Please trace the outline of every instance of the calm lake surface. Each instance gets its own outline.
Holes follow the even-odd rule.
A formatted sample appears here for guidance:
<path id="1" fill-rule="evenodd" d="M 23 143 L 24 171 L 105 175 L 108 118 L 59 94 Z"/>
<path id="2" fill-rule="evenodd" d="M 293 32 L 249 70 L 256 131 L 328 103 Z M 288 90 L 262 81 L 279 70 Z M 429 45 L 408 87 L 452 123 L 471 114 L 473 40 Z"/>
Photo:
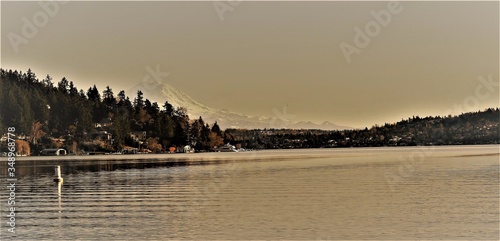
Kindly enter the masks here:
<path id="1" fill-rule="evenodd" d="M 67 160 L 17 160 L 16 165 L 16 235 L 7 232 L 7 182 L 5 157 L 1 162 L 1 240 L 159 240 L 178 239 L 199 240 L 204 239 L 229 240 L 348 240 L 373 239 L 380 240 L 425 239 L 429 240 L 444 239 L 499 239 L 499 145 L 480 146 L 336 149 L 264 151 L 240 153 L 212 153 L 184 155 L 151 155 L 155 159 L 139 160 L 127 155 L 128 160 L 118 160 L 122 156 L 107 156 L 101 160 L 75 158 Z M 64 181 L 59 187 L 53 181 L 55 165 L 61 165 Z"/>

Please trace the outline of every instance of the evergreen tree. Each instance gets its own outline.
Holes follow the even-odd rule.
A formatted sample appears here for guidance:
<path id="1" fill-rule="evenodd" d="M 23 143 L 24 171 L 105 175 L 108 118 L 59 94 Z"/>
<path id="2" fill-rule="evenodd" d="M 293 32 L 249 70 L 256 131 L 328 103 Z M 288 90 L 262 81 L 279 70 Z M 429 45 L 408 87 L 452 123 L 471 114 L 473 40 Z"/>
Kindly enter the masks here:
<path id="1" fill-rule="evenodd" d="M 20 112 L 20 114 L 19 129 L 15 129 L 23 133 L 27 134 L 30 133 L 31 127 L 34 120 L 33 116 L 34 116 L 33 112 L 30 105 L 29 101 L 26 95 L 20 95 L 20 108 L 16 111 Z"/>
<path id="2" fill-rule="evenodd" d="M 125 144 L 125 140 L 129 135 L 130 131 L 130 121 L 131 117 L 130 113 L 125 105 L 123 106 L 118 107 L 116 112 L 113 116 L 113 124 L 112 133 L 114 137 L 114 141 L 113 145 L 118 149 L 122 148 Z"/>
<path id="3" fill-rule="evenodd" d="M 172 105 L 167 101 L 166 101 L 163 106 L 165 108 L 166 114 L 172 116 L 174 112 L 174 109 Z"/>
<path id="4" fill-rule="evenodd" d="M 58 88 L 57 86 L 58 91 L 64 94 L 67 94 L 69 89 L 69 85 L 68 81 L 64 76 L 58 84 Z"/>
<path id="5" fill-rule="evenodd" d="M 88 89 L 87 94 L 88 99 L 94 102 L 100 102 L 101 98 L 100 99 L 100 94 L 96 86 L 97 85 L 93 85 L 93 87 Z"/>
<path id="6" fill-rule="evenodd" d="M 157 121 L 155 121 L 154 126 L 153 135 L 154 135 L 158 137 L 160 142 L 164 148 L 167 148 L 171 146 L 173 141 L 174 135 L 174 122 L 172 118 L 173 117 L 168 115 L 164 112 L 161 112 Z"/>
<path id="7" fill-rule="evenodd" d="M 103 102 L 108 108 L 109 109 L 111 110 L 115 107 L 116 101 L 112 90 L 108 85 L 105 90 L 103 92 Z"/>
<path id="8" fill-rule="evenodd" d="M 49 107 L 46 97 L 41 95 L 40 91 L 35 91 L 29 95 L 31 96 L 30 102 L 30 106 L 32 106 L 33 113 L 34 115 L 33 116 L 35 120 L 41 122 L 42 124 L 46 124 L 49 119 Z"/>
<path id="9" fill-rule="evenodd" d="M 201 138 L 202 133 L 203 125 L 204 127 L 204 122 L 201 116 L 200 115 L 199 119 L 193 121 L 191 125 L 190 138 L 190 144 L 194 146 L 196 150 L 197 149 L 199 150 L 203 149 L 202 136 Z"/>
<path id="10" fill-rule="evenodd" d="M 211 132 L 210 128 L 208 124 L 204 124 L 206 125 L 202 126 L 201 133 L 201 148 L 205 150 L 209 150 L 210 148 L 210 136 Z"/>
<path id="11" fill-rule="evenodd" d="M 16 128 L 16 130 L 20 130 L 20 123 L 22 118 L 21 115 L 21 107 L 19 103 L 18 104 L 18 99 L 17 95 L 16 88 L 17 87 L 13 86 L 9 88 L 8 93 L 6 98 L 3 99 L 6 101 L 1 104 L 5 103 L 3 110 L 4 110 L 3 113 L 7 113 L 4 120 L 6 126 L 11 126 Z"/>
<path id="12" fill-rule="evenodd" d="M 79 94 L 80 99 L 87 99 L 87 97 L 84 90 L 82 89 L 80 89 Z"/>
<path id="13" fill-rule="evenodd" d="M 157 118 L 160 111 L 158 104 L 156 102 L 152 103 L 147 99 L 146 98 L 145 105 L 145 110 L 148 114 L 153 120 Z"/>
<path id="14" fill-rule="evenodd" d="M 119 104 L 123 104 L 125 102 L 126 98 L 125 91 L 123 90 L 121 90 L 117 96 L 118 98 L 118 102 Z"/>
<path id="15" fill-rule="evenodd" d="M 42 81 L 42 84 L 46 87 L 51 88 L 55 87 L 53 85 L 52 78 L 51 76 L 47 74 L 46 79 L 45 77 Z"/>
<path id="16" fill-rule="evenodd" d="M 140 112 L 144 107 L 144 101 L 143 92 L 140 90 L 139 90 L 135 99 L 134 100 L 134 105 L 135 113 L 137 114 L 141 113 Z"/>
<path id="17" fill-rule="evenodd" d="M 173 117 L 174 123 L 175 123 L 173 143 L 177 146 L 183 146 L 187 144 L 189 137 L 189 120 L 186 109 L 182 107 L 178 107 L 175 111 Z"/>
<path id="18" fill-rule="evenodd" d="M 32 72 L 33 71 L 29 68 L 27 72 L 26 71 L 26 75 L 25 78 L 27 83 L 33 83 L 38 82 L 37 77 L 36 79 L 36 74 Z"/>
<path id="19" fill-rule="evenodd" d="M 215 133 L 219 136 L 222 136 L 222 132 L 218 124 L 216 123 L 218 122 L 215 122 L 212 127 L 211 130 L 211 131 Z"/>
<path id="20" fill-rule="evenodd" d="M 74 86 L 73 81 L 70 81 L 69 85 L 68 87 L 70 96 L 76 96 L 78 95 L 78 91 L 76 87 Z"/>

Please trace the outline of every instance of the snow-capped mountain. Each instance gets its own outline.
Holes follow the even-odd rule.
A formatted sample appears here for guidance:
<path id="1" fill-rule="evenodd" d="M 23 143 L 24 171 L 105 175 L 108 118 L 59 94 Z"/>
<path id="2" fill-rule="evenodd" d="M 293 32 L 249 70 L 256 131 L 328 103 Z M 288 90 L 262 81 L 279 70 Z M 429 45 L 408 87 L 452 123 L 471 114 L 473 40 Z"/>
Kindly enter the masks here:
<path id="1" fill-rule="evenodd" d="M 308 121 L 293 121 L 293 115 L 288 115 L 286 109 L 280 110 L 274 110 L 275 116 L 271 117 L 258 116 L 254 117 L 230 111 L 218 109 L 207 106 L 192 98 L 188 95 L 180 90 L 176 89 L 168 84 L 153 83 L 148 85 L 144 84 L 139 84 L 133 87 L 128 91 L 129 95 L 134 96 L 138 89 L 144 93 L 144 97 L 152 101 L 156 101 L 161 107 L 166 100 L 175 107 L 186 107 L 190 119 L 196 119 L 201 116 L 206 123 L 214 123 L 216 120 L 220 127 L 224 129 L 229 128 L 241 128 L 252 129 L 275 128 L 308 129 L 321 129 L 325 130 L 348 129 L 352 129 L 351 127 L 341 126 L 328 122 L 323 122 L 322 124 L 318 124 Z"/>

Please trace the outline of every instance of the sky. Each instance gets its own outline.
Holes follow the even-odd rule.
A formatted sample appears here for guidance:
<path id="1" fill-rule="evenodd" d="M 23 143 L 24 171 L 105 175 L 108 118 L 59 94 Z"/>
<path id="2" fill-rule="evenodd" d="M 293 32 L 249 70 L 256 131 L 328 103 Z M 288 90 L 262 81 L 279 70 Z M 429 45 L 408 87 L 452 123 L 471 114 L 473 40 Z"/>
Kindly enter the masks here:
<path id="1" fill-rule="evenodd" d="M 101 92 L 108 84 L 117 93 L 121 90 L 127 90 L 141 82 L 155 79 L 171 85 L 210 107 L 229 110 L 248 115 L 273 117 L 276 109 L 281 110 L 286 107 L 287 113 L 296 119 L 320 123 L 326 121 L 341 125 L 363 128 L 376 124 L 393 123 L 414 115 L 425 116 L 447 115 L 499 106 L 499 2 L 230 2 L 223 1 L 185 2 L 75 2 L 43 4 L 36 2 L 9 2 L 1 1 L 1 68 L 27 71 L 30 67 L 40 79 L 50 74 L 56 83 L 63 77 L 74 82 L 77 88 L 86 90 L 95 83 Z M 126 93 L 133 99 L 134 93 Z"/>

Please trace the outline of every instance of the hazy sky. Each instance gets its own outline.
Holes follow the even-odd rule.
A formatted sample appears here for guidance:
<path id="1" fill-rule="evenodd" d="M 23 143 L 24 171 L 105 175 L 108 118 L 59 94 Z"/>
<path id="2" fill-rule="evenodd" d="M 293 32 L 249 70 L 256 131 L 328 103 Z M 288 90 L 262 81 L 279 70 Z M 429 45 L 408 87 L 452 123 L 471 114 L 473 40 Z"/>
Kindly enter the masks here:
<path id="1" fill-rule="evenodd" d="M 358 127 L 371 126 L 376 123 L 395 122 L 413 115 L 432 115 L 459 114 L 461 109 L 468 111 L 499 106 L 499 2 L 401 2 L 399 6 L 390 9 L 387 2 L 243 2 L 234 7 L 224 2 L 218 7 L 230 9 L 220 15 L 211 1 L 201 2 L 71 2 L 46 10 L 37 2 L 1 2 L 1 68 L 24 70 L 31 68 L 40 79 L 49 73 L 57 83 L 64 75 L 84 91 L 95 83 L 101 91 L 109 84 L 116 94 L 122 89 L 126 90 L 139 83 L 148 75 L 147 66 L 169 73 L 163 80 L 209 106 L 250 115 L 274 116 L 273 110 L 288 106 L 288 114 L 295 116 L 295 120 L 330 121 L 337 124 Z M 390 20 L 378 23 L 372 13 L 390 13 Z M 354 30 L 359 29 L 366 34 L 365 26 L 369 28 L 368 43 Z M 340 46 L 351 46 L 350 63 Z M 489 75 L 494 83 L 485 86 L 479 79 L 481 75 L 487 80 Z M 35 33 L 28 27 L 31 23 L 37 28 Z M 386 15 L 381 15 L 381 19 L 387 20 Z M 134 93 L 126 93 L 133 99 Z"/>

